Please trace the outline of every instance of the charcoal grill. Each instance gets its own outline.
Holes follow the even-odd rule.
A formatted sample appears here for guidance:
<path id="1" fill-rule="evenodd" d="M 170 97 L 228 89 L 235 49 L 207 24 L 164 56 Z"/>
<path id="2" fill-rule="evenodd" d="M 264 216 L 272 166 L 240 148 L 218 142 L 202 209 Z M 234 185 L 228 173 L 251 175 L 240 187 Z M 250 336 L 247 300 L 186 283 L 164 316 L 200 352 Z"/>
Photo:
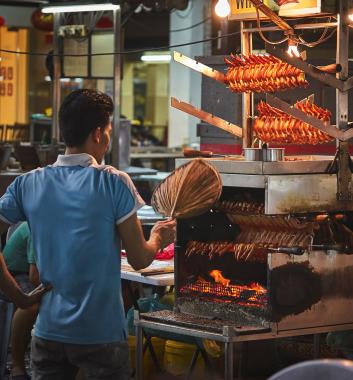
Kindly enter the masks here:
<path id="1" fill-rule="evenodd" d="M 305 160 L 302 156 L 295 162 L 271 163 L 233 162 L 226 160 L 210 160 L 220 173 L 225 186 L 221 200 L 210 212 L 197 218 L 179 221 L 175 264 L 176 310 L 182 313 L 220 319 L 244 326 L 264 326 L 278 332 L 320 327 L 334 329 L 353 323 L 350 311 L 353 305 L 353 294 L 347 290 L 353 287 L 353 234 L 349 227 L 353 204 L 336 202 L 336 177 L 325 173 L 330 159 Z"/>
<path id="2" fill-rule="evenodd" d="M 336 200 L 336 176 L 326 173 L 332 158 L 313 157 L 309 160 L 299 156 L 296 161 L 278 163 L 235 161 L 220 159 L 209 159 L 219 172 L 223 183 L 223 192 L 219 203 L 207 213 L 192 219 L 178 220 L 175 254 L 175 285 L 176 297 L 174 312 L 159 312 L 136 316 L 138 335 L 142 326 L 166 331 L 222 341 L 226 344 L 226 378 L 232 378 L 232 343 L 236 342 L 321 333 L 353 328 L 353 318 L 351 312 L 353 304 L 353 234 L 350 228 L 353 220 L 353 204 Z M 183 164 L 186 160 L 178 160 L 177 165 Z"/>

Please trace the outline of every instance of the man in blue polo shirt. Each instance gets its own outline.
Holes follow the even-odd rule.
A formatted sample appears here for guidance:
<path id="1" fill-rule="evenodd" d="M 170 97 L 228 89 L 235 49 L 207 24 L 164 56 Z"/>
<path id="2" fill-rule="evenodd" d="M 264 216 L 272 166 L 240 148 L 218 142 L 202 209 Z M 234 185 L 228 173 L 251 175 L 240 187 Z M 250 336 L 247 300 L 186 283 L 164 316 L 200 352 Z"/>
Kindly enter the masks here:
<path id="1" fill-rule="evenodd" d="M 6 193 L 0 200 L 0 216 L 9 223 L 27 220 L 31 230 L 37 265 L 42 283 L 52 284 L 52 289 L 42 299 L 32 342 L 32 358 L 33 380 L 66 379 L 74 378 L 77 368 L 81 368 L 88 379 L 129 379 L 128 360 L 128 350 L 126 340 L 125 316 L 121 299 L 120 262 L 120 238 L 124 244 L 130 264 L 137 270 L 151 264 L 157 250 L 172 242 L 175 236 L 175 221 L 157 223 L 152 230 L 149 241 L 145 241 L 136 213 L 143 203 L 129 177 L 112 167 L 100 164 L 109 146 L 113 105 L 111 98 L 104 94 L 93 90 L 77 90 L 66 97 L 59 111 L 59 122 L 62 137 L 67 147 L 65 155 L 59 156 L 55 164 L 31 172 L 16 179 L 9 187 Z"/>

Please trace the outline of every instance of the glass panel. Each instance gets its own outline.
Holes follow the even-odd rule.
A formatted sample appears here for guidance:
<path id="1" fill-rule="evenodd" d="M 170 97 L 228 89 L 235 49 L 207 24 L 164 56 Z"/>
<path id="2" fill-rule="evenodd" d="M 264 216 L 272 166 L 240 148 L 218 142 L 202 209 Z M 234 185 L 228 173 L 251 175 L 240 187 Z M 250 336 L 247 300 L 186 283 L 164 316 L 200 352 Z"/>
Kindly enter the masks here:
<path id="1" fill-rule="evenodd" d="M 64 77 L 88 77 L 88 57 L 64 57 L 63 64 L 63 71 Z M 88 39 L 81 41 L 73 39 L 68 39 L 63 39 L 64 43 L 64 54 L 88 54 Z"/>
<path id="2" fill-rule="evenodd" d="M 92 56 L 91 61 L 91 71 L 92 77 L 113 77 L 114 63 L 114 55 L 105 55 L 103 56 Z M 114 51 L 114 35 L 111 33 L 101 33 L 97 34 L 92 34 L 92 54 L 99 53 L 108 53 Z"/>

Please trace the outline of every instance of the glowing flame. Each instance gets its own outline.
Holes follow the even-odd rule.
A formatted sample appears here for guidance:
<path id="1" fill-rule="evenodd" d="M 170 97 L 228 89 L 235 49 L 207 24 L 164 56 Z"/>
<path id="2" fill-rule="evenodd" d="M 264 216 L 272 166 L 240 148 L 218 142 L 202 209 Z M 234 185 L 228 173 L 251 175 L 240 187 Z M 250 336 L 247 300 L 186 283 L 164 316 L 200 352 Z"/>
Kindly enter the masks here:
<path id="1" fill-rule="evenodd" d="M 223 285 L 228 287 L 230 284 L 230 280 L 225 278 L 222 276 L 222 272 L 218 270 L 213 270 L 209 273 L 212 278 L 213 278 L 216 283 L 219 283 Z"/>
<path id="2" fill-rule="evenodd" d="M 268 291 L 267 290 L 257 283 L 252 283 L 247 286 L 248 291 L 249 290 L 252 290 L 258 292 L 256 293 L 264 294 Z"/>

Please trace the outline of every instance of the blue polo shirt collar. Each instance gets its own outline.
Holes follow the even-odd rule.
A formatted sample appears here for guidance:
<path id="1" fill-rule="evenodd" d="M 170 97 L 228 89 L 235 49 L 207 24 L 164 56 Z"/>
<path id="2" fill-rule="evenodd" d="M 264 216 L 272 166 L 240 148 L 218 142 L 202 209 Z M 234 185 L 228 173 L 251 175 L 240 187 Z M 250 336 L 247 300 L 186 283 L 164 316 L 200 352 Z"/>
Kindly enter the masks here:
<path id="1" fill-rule="evenodd" d="M 85 167 L 94 166 L 98 166 L 96 159 L 92 156 L 86 153 L 81 153 L 79 154 L 71 154 L 59 155 L 56 162 L 52 165 L 55 166 L 80 166 Z"/>

